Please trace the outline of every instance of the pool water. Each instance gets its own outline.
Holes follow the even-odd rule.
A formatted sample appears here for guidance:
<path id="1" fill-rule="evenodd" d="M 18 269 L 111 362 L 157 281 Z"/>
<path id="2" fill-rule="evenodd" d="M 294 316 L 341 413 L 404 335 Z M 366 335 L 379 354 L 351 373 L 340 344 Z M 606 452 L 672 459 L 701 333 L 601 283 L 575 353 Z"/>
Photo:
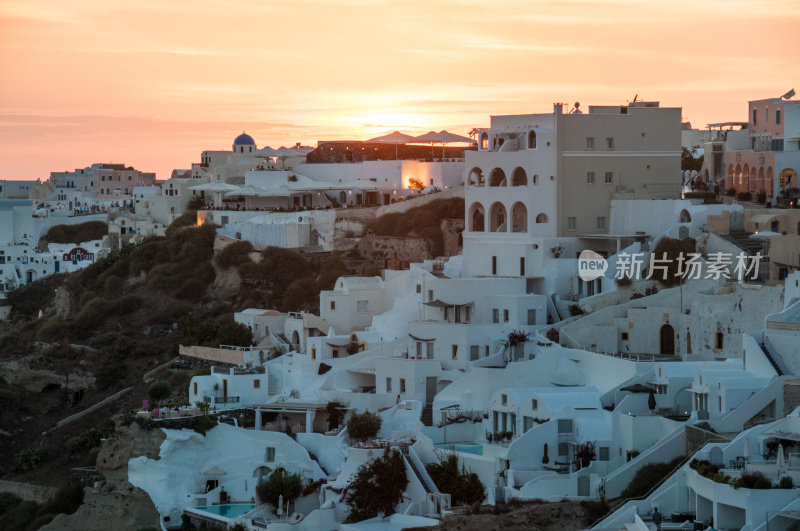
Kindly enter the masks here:
<path id="1" fill-rule="evenodd" d="M 468 453 L 476 455 L 483 455 L 483 445 L 474 443 L 445 443 L 443 444 L 436 444 L 435 446 L 436 448 L 449 450 L 460 452 Z"/>
<path id="2" fill-rule="evenodd" d="M 253 504 L 224 504 L 222 505 L 218 505 L 195 507 L 195 509 L 227 518 L 235 518 L 251 511 L 257 507 Z"/>

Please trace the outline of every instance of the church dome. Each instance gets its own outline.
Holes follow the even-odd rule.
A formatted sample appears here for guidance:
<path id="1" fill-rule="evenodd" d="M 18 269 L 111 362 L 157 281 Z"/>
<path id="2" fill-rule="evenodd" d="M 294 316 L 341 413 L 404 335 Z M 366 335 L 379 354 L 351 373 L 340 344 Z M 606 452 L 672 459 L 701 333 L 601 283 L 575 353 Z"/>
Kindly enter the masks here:
<path id="1" fill-rule="evenodd" d="M 253 138 L 249 135 L 243 132 L 243 133 L 235 138 L 234 142 L 234 146 L 253 145 L 254 147 L 255 143 Z"/>

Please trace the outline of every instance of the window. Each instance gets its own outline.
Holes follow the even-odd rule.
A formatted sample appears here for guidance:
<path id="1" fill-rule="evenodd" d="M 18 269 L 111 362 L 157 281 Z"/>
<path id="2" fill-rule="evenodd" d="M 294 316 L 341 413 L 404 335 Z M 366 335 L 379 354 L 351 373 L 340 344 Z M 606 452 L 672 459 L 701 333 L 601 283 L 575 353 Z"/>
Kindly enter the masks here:
<path id="1" fill-rule="evenodd" d="M 607 184 L 612 184 L 613 182 L 613 172 L 605 172 L 605 176 L 604 183 Z"/>
<path id="2" fill-rule="evenodd" d="M 504 309 L 503 312 L 503 320 L 504 322 L 508 322 L 510 320 L 509 317 L 509 311 L 508 309 Z"/>
<path id="3" fill-rule="evenodd" d="M 452 360 L 457 360 L 458 356 L 458 345 L 454 344 L 452 346 Z"/>
<path id="4" fill-rule="evenodd" d="M 780 109 L 776 109 L 775 116 L 775 123 L 779 125 L 780 123 L 781 125 L 781 111 Z"/>
<path id="5" fill-rule="evenodd" d="M 492 274 L 495 275 L 497 274 L 497 258 L 496 256 L 492 256 Z"/>
<path id="6" fill-rule="evenodd" d="M 485 345 L 485 357 L 488 357 L 490 353 L 490 347 L 489 345 Z"/>
<path id="7" fill-rule="evenodd" d="M 432 301 L 434 298 L 434 294 L 433 290 L 428 290 L 428 301 Z"/>
<path id="8" fill-rule="evenodd" d="M 724 337 L 722 332 L 718 331 L 715 335 L 715 349 L 718 350 L 722 350 L 724 345 Z"/>
<path id="9" fill-rule="evenodd" d="M 536 325 L 536 310 L 534 309 L 528 309 L 527 312 L 527 323 L 529 326 Z"/>
<path id="10" fill-rule="evenodd" d="M 599 450 L 599 455 L 598 457 L 599 461 L 608 461 L 609 459 L 609 447 L 600 447 Z"/>
<path id="11" fill-rule="evenodd" d="M 198 384 L 197 382 L 193 382 L 193 394 L 196 396 L 198 393 Z"/>
<path id="12" fill-rule="evenodd" d="M 530 131 L 528 135 L 528 149 L 535 149 L 536 147 L 536 135 L 535 131 Z"/>
<path id="13" fill-rule="evenodd" d="M 612 137 L 607 137 L 606 140 L 606 145 L 607 149 L 612 150 L 614 149 L 614 138 Z"/>
<path id="14" fill-rule="evenodd" d="M 594 137 L 586 137 L 586 149 L 589 150 L 593 150 L 594 148 Z"/>
<path id="15" fill-rule="evenodd" d="M 766 108 L 763 110 L 765 111 L 764 116 L 765 114 L 765 123 L 768 123 L 769 119 L 769 110 L 770 109 Z"/>
<path id="16" fill-rule="evenodd" d="M 507 396 L 506 394 L 502 394 L 501 397 L 501 404 L 503 405 L 507 405 Z"/>
<path id="17" fill-rule="evenodd" d="M 624 341 L 628 341 L 629 339 L 629 333 L 627 332 L 622 332 L 621 335 L 621 340 Z"/>
<path id="18" fill-rule="evenodd" d="M 568 447 L 567 443 L 559 443 L 558 446 L 558 455 L 561 456 L 567 456 L 568 454 Z"/>
<path id="19" fill-rule="evenodd" d="M 433 342 L 430 342 L 426 343 L 426 353 L 427 359 L 433 359 L 434 357 L 434 346 Z"/>
<path id="20" fill-rule="evenodd" d="M 753 121 L 753 125 L 757 125 L 757 109 L 753 109 L 752 113 Z"/>
<path id="21" fill-rule="evenodd" d="M 416 293 L 419 294 L 421 293 L 421 284 L 417 284 L 416 287 Z"/>
<path id="22" fill-rule="evenodd" d="M 265 461 L 268 462 L 274 462 L 275 460 L 275 448 L 273 447 L 267 447 L 266 450 Z"/>
<path id="23" fill-rule="evenodd" d="M 474 361 L 479 359 L 480 353 L 480 349 L 479 345 L 474 345 L 470 346 L 470 361 Z"/>
<path id="24" fill-rule="evenodd" d="M 400 378 L 400 393 L 406 393 L 406 379 L 404 378 Z"/>
<path id="25" fill-rule="evenodd" d="M 538 408 L 538 402 L 536 399 L 532 399 L 531 401 L 533 410 L 537 410 Z"/>
<path id="26" fill-rule="evenodd" d="M 598 217 L 597 217 L 596 223 L 598 231 L 599 230 L 605 230 L 606 228 L 606 217 L 602 216 Z"/>
<path id="27" fill-rule="evenodd" d="M 568 217 L 567 220 L 567 230 L 570 231 L 575 231 L 576 229 L 576 217 Z"/>
<path id="28" fill-rule="evenodd" d="M 525 257 L 520 257 L 520 276 L 525 276 Z"/>
<path id="29" fill-rule="evenodd" d="M 416 343 L 416 357 L 421 357 L 422 355 L 422 342 L 418 341 Z"/>
<path id="30" fill-rule="evenodd" d="M 260 379 L 254 379 L 253 382 L 253 388 L 256 389 L 260 389 Z"/>
<path id="31" fill-rule="evenodd" d="M 390 377 L 387 377 L 386 380 L 385 385 L 386 389 L 386 393 L 391 393 L 392 391 L 392 382 Z"/>
<path id="32" fill-rule="evenodd" d="M 366 313 L 368 310 L 368 301 L 364 300 L 361 300 L 357 301 L 357 312 L 360 313 Z"/>
<path id="33" fill-rule="evenodd" d="M 335 310 L 335 301 L 331 300 L 333 301 L 330 301 L 330 310 Z"/>
<path id="34" fill-rule="evenodd" d="M 595 172 L 591 171 L 593 172 L 587 172 L 586 181 L 587 184 L 594 184 L 595 182 Z"/>
<path id="35" fill-rule="evenodd" d="M 496 309 L 496 308 L 492 310 L 492 322 L 495 323 L 499 323 L 499 309 Z"/>
<path id="36" fill-rule="evenodd" d="M 314 346 L 312 346 L 311 351 L 311 357 L 312 361 L 316 361 L 316 347 Z"/>
<path id="37" fill-rule="evenodd" d="M 572 419 L 558 419 L 558 434 L 567 433 L 572 433 L 573 429 L 572 424 Z"/>

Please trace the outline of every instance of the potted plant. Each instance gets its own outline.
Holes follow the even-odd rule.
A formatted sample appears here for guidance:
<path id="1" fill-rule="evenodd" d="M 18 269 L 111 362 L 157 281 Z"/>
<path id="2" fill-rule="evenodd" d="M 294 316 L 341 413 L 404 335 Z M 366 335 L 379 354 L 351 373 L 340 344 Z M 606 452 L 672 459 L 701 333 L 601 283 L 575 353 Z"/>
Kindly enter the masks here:
<path id="1" fill-rule="evenodd" d="M 551 248 L 552 255 L 553 253 L 554 258 L 558 259 L 565 249 L 563 245 L 560 243 Z"/>

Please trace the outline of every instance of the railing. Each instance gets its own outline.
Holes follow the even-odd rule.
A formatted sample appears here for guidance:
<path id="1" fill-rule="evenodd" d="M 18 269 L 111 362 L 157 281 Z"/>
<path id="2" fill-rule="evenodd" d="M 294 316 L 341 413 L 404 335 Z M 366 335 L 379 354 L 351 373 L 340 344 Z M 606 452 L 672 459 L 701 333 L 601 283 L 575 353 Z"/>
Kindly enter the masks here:
<path id="1" fill-rule="evenodd" d="M 204 396 L 203 399 L 206 402 L 212 402 L 217 404 L 240 403 L 240 397 L 238 396 L 218 397 Z"/>

